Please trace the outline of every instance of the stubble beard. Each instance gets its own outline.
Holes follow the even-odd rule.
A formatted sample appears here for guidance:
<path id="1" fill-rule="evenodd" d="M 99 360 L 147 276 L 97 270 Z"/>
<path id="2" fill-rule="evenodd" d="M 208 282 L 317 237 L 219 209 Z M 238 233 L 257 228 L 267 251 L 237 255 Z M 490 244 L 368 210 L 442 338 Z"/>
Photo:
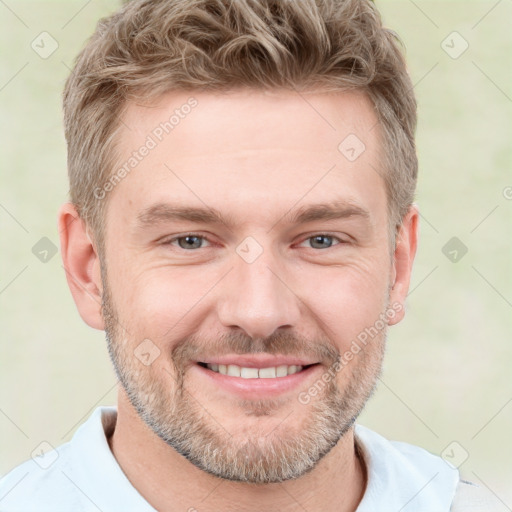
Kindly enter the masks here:
<path id="1" fill-rule="evenodd" d="M 298 478 L 312 470 L 352 427 L 373 392 L 381 372 L 386 336 L 385 329 L 353 359 L 350 365 L 340 371 L 353 371 L 345 389 L 339 389 L 335 378 L 331 379 L 319 394 L 305 406 L 297 400 L 297 407 L 307 408 L 307 415 L 300 410 L 301 417 L 300 424 L 295 423 L 293 413 L 288 416 L 270 432 L 254 431 L 239 433 L 228 432 L 222 425 L 223 417 L 213 417 L 208 410 L 208 404 L 202 404 L 200 396 L 193 396 L 186 388 L 186 361 L 190 354 L 202 351 L 202 346 L 190 345 L 190 337 L 183 341 L 171 354 L 173 373 L 162 370 L 157 371 L 151 366 L 144 366 L 134 355 L 133 351 L 138 343 L 124 337 L 105 277 L 104 282 L 102 307 L 108 350 L 117 375 L 132 405 L 146 425 L 162 440 L 197 467 L 208 473 L 227 480 L 257 484 L 276 483 Z M 225 338 L 242 353 L 266 351 L 272 353 L 293 353 L 294 347 L 293 337 L 273 337 L 271 342 L 254 345 L 249 337 L 236 336 Z M 283 402 L 278 399 L 238 401 L 242 416 L 270 416 L 280 408 Z M 335 352 L 331 346 L 323 352 L 333 364 L 340 360 L 340 354 Z"/>

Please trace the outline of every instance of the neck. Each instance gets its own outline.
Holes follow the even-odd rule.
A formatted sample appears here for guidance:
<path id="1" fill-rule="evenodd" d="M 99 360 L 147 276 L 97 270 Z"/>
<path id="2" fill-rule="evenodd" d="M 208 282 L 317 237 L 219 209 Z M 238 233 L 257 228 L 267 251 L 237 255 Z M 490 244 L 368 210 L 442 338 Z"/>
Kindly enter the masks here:
<path id="1" fill-rule="evenodd" d="M 298 507 L 313 512 L 351 512 L 355 511 L 364 493 L 366 482 L 366 473 L 364 465 L 356 450 L 353 429 L 349 430 L 331 451 L 309 472 L 298 479 L 274 484 L 251 484 L 222 480 L 199 469 L 156 436 L 140 418 L 121 390 L 119 396 L 118 415 L 115 429 L 109 441 L 112 452 L 131 483 L 150 505 L 161 512 L 190 511 L 212 512 L 220 510 L 248 512 L 266 510 L 295 511 Z"/>

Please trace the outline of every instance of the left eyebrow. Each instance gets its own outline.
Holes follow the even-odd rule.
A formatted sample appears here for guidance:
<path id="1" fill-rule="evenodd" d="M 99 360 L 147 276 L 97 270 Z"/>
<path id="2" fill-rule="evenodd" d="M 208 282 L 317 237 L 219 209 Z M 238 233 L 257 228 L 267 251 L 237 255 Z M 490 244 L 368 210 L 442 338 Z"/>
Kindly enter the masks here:
<path id="1" fill-rule="evenodd" d="M 342 219 L 352 217 L 361 217 L 365 219 L 370 219 L 370 212 L 366 209 L 354 203 L 345 201 L 335 201 L 335 202 L 324 204 L 316 204 L 304 206 L 292 212 L 288 212 L 284 217 L 285 221 L 291 224 L 301 224 L 316 221 L 323 220 Z"/>

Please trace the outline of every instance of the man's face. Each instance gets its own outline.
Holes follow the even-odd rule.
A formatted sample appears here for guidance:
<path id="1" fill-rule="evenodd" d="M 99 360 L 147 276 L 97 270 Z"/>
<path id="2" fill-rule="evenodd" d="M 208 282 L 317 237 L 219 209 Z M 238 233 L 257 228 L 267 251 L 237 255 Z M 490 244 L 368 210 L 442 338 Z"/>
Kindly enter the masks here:
<path id="1" fill-rule="evenodd" d="M 156 106 L 128 105 L 118 150 L 120 167 L 132 157 L 129 173 L 111 190 L 106 218 L 103 309 L 110 351 L 119 376 L 130 402 L 153 431 L 198 467 L 223 478 L 264 483 L 296 478 L 311 469 L 338 441 L 352 425 L 372 391 L 381 368 L 386 324 L 396 322 L 392 291 L 394 272 L 388 229 L 387 200 L 382 173 L 376 114 L 366 97 L 358 93 L 323 94 L 315 93 L 237 91 L 218 95 L 211 93 L 173 93 L 161 98 Z"/>

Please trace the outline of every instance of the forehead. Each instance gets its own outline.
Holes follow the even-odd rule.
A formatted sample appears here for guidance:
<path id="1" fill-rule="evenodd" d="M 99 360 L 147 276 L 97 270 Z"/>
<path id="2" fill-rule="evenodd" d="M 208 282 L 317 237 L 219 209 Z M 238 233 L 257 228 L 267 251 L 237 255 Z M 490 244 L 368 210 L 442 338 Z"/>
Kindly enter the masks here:
<path id="1" fill-rule="evenodd" d="M 150 133 L 157 142 L 179 145 L 190 157 L 199 151 L 203 152 L 234 148 L 240 151 L 261 148 L 267 150 L 273 147 L 297 149 L 297 142 L 309 141 L 307 149 L 324 151 L 335 147 L 351 129 L 365 142 L 370 143 L 377 133 L 374 129 L 377 119 L 373 106 L 366 94 L 358 91 L 348 91 L 333 93 L 323 93 L 311 91 L 237 89 L 220 92 L 174 91 L 162 96 L 148 104 L 133 101 L 128 103 L 123 115 L 124 130 L 121 130 L 121 143 L 128 149 Z M 201 145 L 200 149 L 195 142 L 200 139 Z M 218 147 L 219 142 L 223 143 L 223 148 Z"/>
<path id="2" fill-rule="evenodd" d="M 127 105 L 118 139 L 118 160 L 115 172 L 123 167 L 126 171 L 111 192 L 111 201 L 132 211 L 136 214 L 154 204 L 179 201 L 202 206 L 206 203 L 221 211 L 231 207 L 247 217 L 259 212 L 250 208 L 264 204 L 267 210 L 280 207 L 283 213 L 295 205 L 302 206 L 310 200 L 314 202 L 342 200 L 372 208 L 379 207 L 385 193 L 379 165 L 380 141 L 377 118 L 371 101 L 362 92 L 320 93 L 312 92 L 239 90 L 219 93 L 183 91 L 166 94 L 150 105 L 131 103 Z"/>

